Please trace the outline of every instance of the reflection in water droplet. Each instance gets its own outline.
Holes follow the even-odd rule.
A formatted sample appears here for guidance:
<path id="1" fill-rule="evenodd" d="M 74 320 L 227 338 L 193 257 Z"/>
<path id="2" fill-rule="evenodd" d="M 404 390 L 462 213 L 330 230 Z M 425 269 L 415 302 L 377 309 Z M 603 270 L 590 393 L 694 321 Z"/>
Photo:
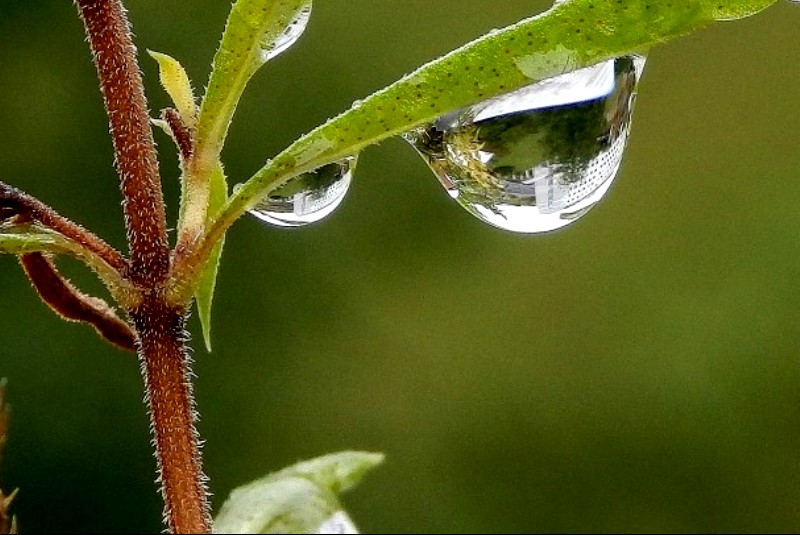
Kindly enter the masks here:
<path id="1" fill-rule="evenodd" d="M 476 217 L 498 227 L 511 231 L 529 233 L 549 231 L 568 225 L 589 211 L 606 193 L 619 168 L 629 132 L 637 82 L 643 70 L 645 59 L 640 56 L 625 56 L 536 83 L 515 91 L 440 117 L 436 122 L 406 134 L 406 138 L 424 158 L 451 196 Z"/>
<path id="2" fill-rule="evenodd" d="M 311 4 L 303 8 L 293 20 L 288 25 L 283 32 L 274 42 L 268 43 L 261 51 L 261 58 L 263 62 L 267 61 L 278 55 L 293 45 L 299 38 L 306 29 L 311 13 Z"/>
<path id="3" fill-rule="evenodd" d="M 321 524 L 317 529 L 316 533 L 320 535 L 337 534 L 357 534 L 359 533 L 351 518 L 343 511 L 337 511 Z"/>
<path id="4" fill-rule="evenodd" d="M 349 187 L 356 162 L 356 157 L 349 157 L 338 162 L 326 165 L 314 171 L 297 176 L 273 192 L 250 211 L 253 216 L 270 224 L 283 227 L 298 227 L 319 221 L 334 211 L 341 203 Z"/>

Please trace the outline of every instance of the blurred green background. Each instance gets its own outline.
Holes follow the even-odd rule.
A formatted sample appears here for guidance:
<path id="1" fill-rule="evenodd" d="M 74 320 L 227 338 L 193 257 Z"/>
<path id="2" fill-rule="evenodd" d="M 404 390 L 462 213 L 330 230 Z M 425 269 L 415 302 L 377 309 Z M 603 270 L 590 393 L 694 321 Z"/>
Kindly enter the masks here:
<path id="1" fill-rule="evenodd" d="M 800 527 L 800 115 L 800 47 L 796 39 L 800 10 L 783 2 L 754 18 L 718 26 L 653 49 L 641 84 L 632 137 L 621 172 L 604 202 L 571 228 L 544 236 L 512 235 L 482 224 L 451 201 L 418 156 L 399 139 L 364 152 L 348 200 L 323 224 L 297 230 L 268 228 L 249 217 L 229 233 L 214 314 L 215 351 L 209 356 L 196 341 L 197 392 L 208 472 L 217 508 L 233 487 L 300 459 L 346 448 L 385 451 L 389 460 L 345 501 L 365 532 L 643 532 L 796 532 Z M 136 360 L 99 341 L 90 328 L 62 323 L 39 302 L 11 256 L 0 259 L 0 376 L 8 376 L 14 413 L 3 484 L 21 488 L 17 510 L 24 532 L 156 532 L 163 529 Z M 428 0 L 330 0 L 317 3 L 305 37 L 255 78 L 243 102 L 224 155 L 231 182 L 241 181 L 294 138 L 419 65 L 489 30 L 545 9 L 546 1 Z M 90 59 L 73 5 L 62 0 L 0 0 L 0 179 L 16 184 L 123 248 L 124 238 L 107 129 Z M 201 88 L 230 3 L 217 0 L 129 0 L 138 46 L 170 53 L 183 62 Z M 177 168 L 170 141 L 160 135 L 165 188 L 175 214 Z M 167 105 L 149 57 L 142 64 L 153 109 Z M 87 289 L 99 285 L 76 264 L 63 267 Z"/>

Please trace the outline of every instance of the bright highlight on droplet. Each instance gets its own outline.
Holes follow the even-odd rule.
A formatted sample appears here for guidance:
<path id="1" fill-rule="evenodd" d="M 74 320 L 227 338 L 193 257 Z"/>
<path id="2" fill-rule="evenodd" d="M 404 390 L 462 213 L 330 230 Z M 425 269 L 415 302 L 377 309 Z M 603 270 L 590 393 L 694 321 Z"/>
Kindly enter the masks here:
<path id="1" fill-rule="evenodd" d="M 267 223 L 283 227 L 298 227 L 319 221 L 329 215 L 340 205 L 348 190 L 356 163 L 356 157 L 348 157 L 338 162 L 326 165 L 314 171 L 297 176 L 273 192 L 250 211 L 253 216 Z"/>
<path id="2" fill-rule="evenodd" d="M 288 25 L 280 36 L 261 50 L 261 59 L 265 62 L 275 57 L 293 45 L 298 40 L 305 30 L 308 24 L 311 13 L 311 4 L 301 10 L 297 15 Z"/>
<path id="3" fill-rule="evenodd" d="M 642 56 L 624 56 L 536 83 L 512 92 L 446 115 L 429 125 L 406 134 L 406 138 L 425 159 L 452 198 L 478 218 L 502 229 L 525 233 L 545 232 L 568 225 L 588 212 L 607 192 L 620 166 L 630 127 L 637 83 L 642 73 L 645 61 Z"/>

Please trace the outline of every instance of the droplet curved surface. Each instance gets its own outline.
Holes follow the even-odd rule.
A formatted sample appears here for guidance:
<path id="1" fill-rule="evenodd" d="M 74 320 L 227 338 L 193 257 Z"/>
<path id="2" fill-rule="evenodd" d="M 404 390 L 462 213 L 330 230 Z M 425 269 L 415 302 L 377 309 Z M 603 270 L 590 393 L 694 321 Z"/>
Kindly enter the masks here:
<path id="1" fill-rule="evenodd" d="M 293 45 L 300 37 L 304 32 L 308 24 L 311 14 L 311 4 L 303 8 L 292 21 L 291 20 L 280 36 L 261 50 L 261 60 L 265 62 L 275 57 Z"/>
<path id="2" fill-rule="evenodd" d="M 542 81 L 441 117 L 433 123 L 404 135 L 429 165 L 450 196 L 476 217 L 499 228 L 520 233 L 546 232 L 566 226 L 584 215 L 605 195 L 618 171 L 629 134 L 637 84 L 644 67 L 645 57 L 633 55 L 618 58 Z"/>
<path id="3" fill-rule="evenodd" d="M 342 202 L 349 188 L 357 159 L 354 155 L 340 161 L 326 165 L 314 171 L 302 174 L 292 179 L 265 198 L 249 212 L 262 221 L 275 226 L 284 227 L 300 227 L 319 221 L 333 212 Z"/>

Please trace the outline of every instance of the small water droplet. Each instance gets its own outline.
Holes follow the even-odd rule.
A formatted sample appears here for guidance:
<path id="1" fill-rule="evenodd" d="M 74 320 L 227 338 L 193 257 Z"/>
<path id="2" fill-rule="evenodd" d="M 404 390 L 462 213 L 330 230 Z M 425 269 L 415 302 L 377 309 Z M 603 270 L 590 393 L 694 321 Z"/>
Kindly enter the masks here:
<path id="1" fill-rule="evenodd" d="M 268 43 L 261 49 L 261 58 L 264 63 L 278 55 L 293 45 L 299 38 L 305 30 L 308 24 L 311 13 L 311 4 L 302 9 L 292 21 L 288 25 L 283 32 L 274 42 Z"/>
<path id="2" fill-rule="evenodd" d="M 273 192 L 250 211 L 253 216 L 270 224 L 283 227 L 298 227 L 319 221 L 331 213 L 341 204 L 349 187 L 357 158 L 353 156 L 324 166 L 314 171 L 297 176 Z"/>
<path id="3" fill-rule="evenodd" d="M 624 56 L 536 83 L 515 91 L 446 115 L 429 125 L 408 133 L 405 137 L 425 159 L 451 197 L 479 219 L 506 230 L 527 233 L 545 232 L 565 226 L 580 218 L 604 196 L 619 168 L 629 132 L 637 82 L 641 75 L 645 59 L 640 56 Z"/>
<path id="4" fill-rule="evenodd" d="M 357 534 L 359 533 L 351 518 L 343 511 L 338 511 L 334 513 L 318 527 L 316 533 L 320 535 L 337 534 Z"/>

